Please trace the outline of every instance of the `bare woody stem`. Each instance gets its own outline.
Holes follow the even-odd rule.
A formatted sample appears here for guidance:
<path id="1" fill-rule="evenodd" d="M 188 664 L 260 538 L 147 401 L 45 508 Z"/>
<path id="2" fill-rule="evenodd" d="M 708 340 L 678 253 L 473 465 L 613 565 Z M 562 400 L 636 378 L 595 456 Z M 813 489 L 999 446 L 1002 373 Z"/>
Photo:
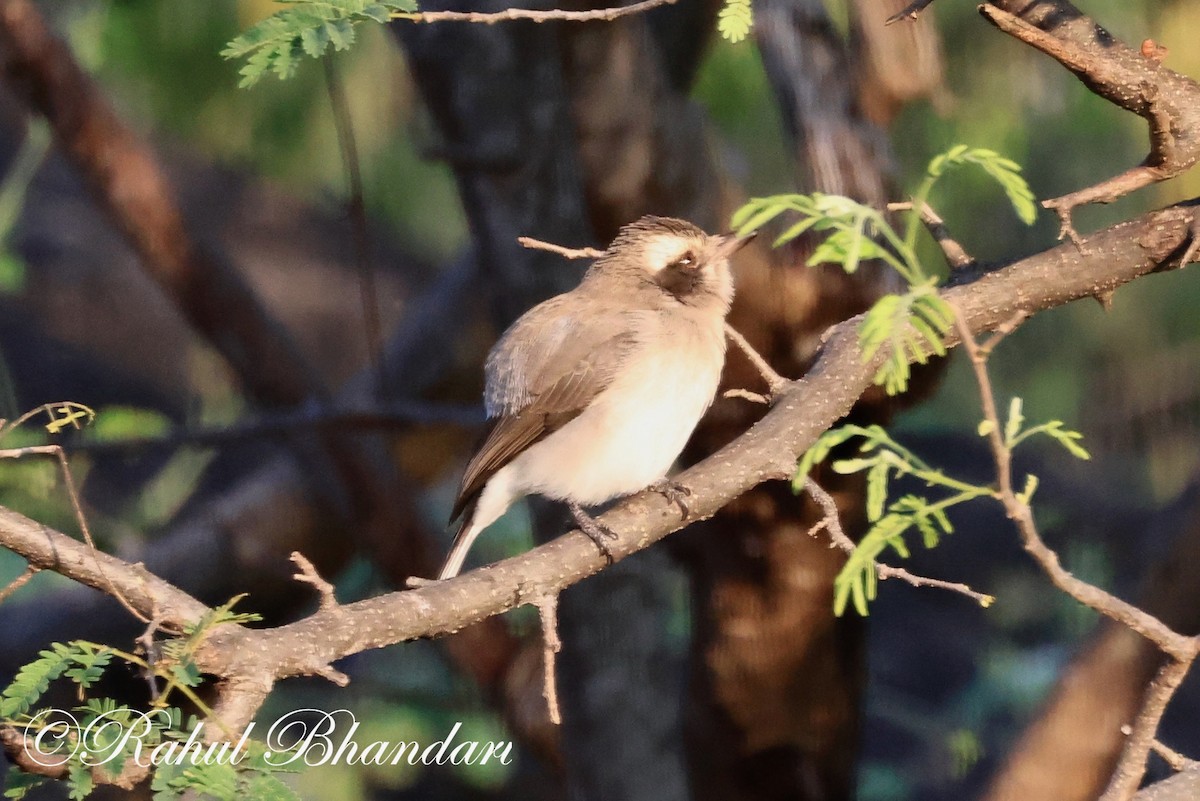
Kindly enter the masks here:
<path id="1" fill-rule="evenodd" d="M 627 16 L 641 13 L 657 7 L 675 3 L 679 0 L 643 0 L 628 6 L 604 8 L 583 11 L 545 10 L 515 8 L 497 12 L 460 12 L 456 11 L 392 12 L 391 18 L 418 23 L 430 23 L 454 21 L 491 25 L 502 22 L 525 20 L 534 22 L 561 21 L 577 22 L 612 21 Z"/>
<path id="2" fill-rule="evenodd" d="M 1017 527 L 1025 549 L 1038 563 L 1056 587 L 1081 603 L 1130 628 L 1148 639 L 1169 657 L 1150 687 L 1114 774 L 1100 801 L 1129 801 L 1135 794 L 1145 772 L 1146 760 L 1154 742 L 1158 726 L 1166 707 L 1200 651 L 1200 639 L 1179 634 L 1145 611 L 1073 575 L 1062 566 L 1056 553 L 1046 545 L 1037 529 L 1031 508 L 1013 490 L 1011 470 L 1011 448 L 1004 438 L 987 367 L 988 351 L 979 346 L 960 311 L 955 309 L 955 321 L 961 341 L 970 359 L 978 386 L 998 483 L 998 498 Z M 1002 330 L 988 343 L 990 349 Z"/>
<path id="3" fill-rule="evenodd" d="M 810 478 L 805 483 L 805 489 L 808 494 L 822 509 L 824 516 L 809 532 L 810 536 L 815 534 L 824 528 L 829 534 L 832 545 L 847 554 L 853 553 L 856 546 L 842 528 L 836 503 L 831 495 Z M 977 592 L 965 584 L 930 578 L 914 574 L 902 568 L 876 562 L 875 567 L 876 574 L 880 580 L 895 578 L 917 587 L 939 588 L 964 595 L 984 607 L 990 606 L 996 599 L 992 596 Z"/>

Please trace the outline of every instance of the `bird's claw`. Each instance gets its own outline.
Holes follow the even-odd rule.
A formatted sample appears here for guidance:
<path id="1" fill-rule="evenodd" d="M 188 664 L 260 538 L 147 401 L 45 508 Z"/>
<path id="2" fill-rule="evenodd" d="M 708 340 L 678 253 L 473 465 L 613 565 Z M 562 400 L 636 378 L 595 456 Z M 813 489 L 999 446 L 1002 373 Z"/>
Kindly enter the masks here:
<path id="1" fill-rule="evenodd" d="M 661 479 L 648 486 L 649 490 L 662 494 L 669 502 L 675 504 L 680 510 L 682 516 L 685 520 L 689 515 L 689 509 L 684 499 L 692 495 L 690 488 L 669 479 Z"/>
<path id="2" fill-rule="evenodd" d="M 608 541 L 615 540 L 618 536 L 616 532 L 590 515 L 578 504 L 570 503 L 569 507 L 575 522 L 581 531 L 591 539 L 605 558 L 606 564 L 612 565 L 615 561 L 611 550 L 608 545 Z"/>

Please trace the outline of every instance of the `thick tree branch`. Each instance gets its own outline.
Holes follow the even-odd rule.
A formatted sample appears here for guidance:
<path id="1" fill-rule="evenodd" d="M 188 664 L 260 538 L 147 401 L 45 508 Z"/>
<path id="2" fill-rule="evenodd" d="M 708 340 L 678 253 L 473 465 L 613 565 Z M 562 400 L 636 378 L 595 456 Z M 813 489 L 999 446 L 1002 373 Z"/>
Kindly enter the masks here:
<path id="1" fill-rule="evenodd" d="M 1155 52 L 1149 56 L 1119 41 L 1065 0 L 1031 3 L 1024 0 L 994 0 L 979 6 L 980 13 L 1000 30 L 1049 55 L 1077 76 L 1092 92 L 1147 120 L 1150 131 L 1150 151 L 1143 163 L 1095 185 L 1042 203 L 1059 214 L 1063 235 L 1078 241 L 1070 220 L 1073 208 L 1090 203 L 1109 203 L 1137 189 L 1178 176 L 1195 165 L 1200 158 L 1200 83 L 1165 67 Z"/>
<path id="2" fill-rule="evenodd" d="M 587 536 L 575 531 L 532 551 L 445 582 L 318 611 L 306 619 L 273 629 L 251 630 L 229 624 L 213 632 L 197 657 L 202 670 L 223 678 L 215 713 L 234 729 L 245 726 L 277 679 L 298 675 L 327 675 L 332 662 L 354 653 L 411 639 L 449 634 L 491 616 L 556 593 L 605 567 L 605 562 Z M 1169 267 L 1187 245 L 1195 207 L 1174 206 L 1124 222 L 1089 237 L 1083 251 L 1067 244 L 979 275 L 944 292 L 973 334 L 995 329 L 1020 312 L 1031 313 L 1116 288 L 1143 275 Z M 694 491 L 689 504 L 693 520 L 708 518 L 733 498 L 766 480 L 790 478 L 798 457 L 868 389 L 876 364 L 863 362 L 858 344 L 858 317 L 835 326 L 814 366 L 804 378 L 788 383 L 767 416 L 735 441 L 679 477 Z M 8 510 L 0 510 L 0 542 L 42 569 L 51 569 L 96 588 L 106 587 L 105 574 L 137 609 L 176 626 L 195 619 L 206 609 L 201 603 L 141 569 L 104 555 L 97 555 L 79 543 Z M 610 547 L 617 560 L 648 546 L 681 526 L 677 510 L 658 493 L 640 493 L 602 516 L 604 523 L 619 534 Z"/>

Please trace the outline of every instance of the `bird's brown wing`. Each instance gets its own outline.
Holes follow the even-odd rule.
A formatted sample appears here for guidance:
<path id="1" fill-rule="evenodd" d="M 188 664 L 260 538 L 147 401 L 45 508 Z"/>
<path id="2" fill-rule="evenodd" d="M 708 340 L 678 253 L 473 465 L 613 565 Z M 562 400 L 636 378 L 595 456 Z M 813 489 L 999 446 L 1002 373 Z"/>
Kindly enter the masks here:
<path id="1" fill-rule="evenodd" d="M 467 465 L 450 519 L 457 518 L 493 475 L 529 447 L 576 418 L 601 391 L 608 386 L 635 339 L 627 318 L 612 314 L 571 315 L 553 307 L 543 312 L 544 303 L 522 318 L 499 342 L 488 359 L 488 412 L 493 415 L 492 425 L 479 449 Z"/>

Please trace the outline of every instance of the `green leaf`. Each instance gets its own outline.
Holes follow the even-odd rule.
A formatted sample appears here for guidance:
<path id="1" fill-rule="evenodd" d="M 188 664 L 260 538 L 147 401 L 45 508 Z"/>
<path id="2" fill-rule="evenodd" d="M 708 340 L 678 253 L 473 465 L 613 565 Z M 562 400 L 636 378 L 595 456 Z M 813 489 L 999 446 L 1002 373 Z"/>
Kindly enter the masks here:
<path id="1" fill-rule="evenodd" d="M 889 465 L 881 460 L 871 468 L 867 475 L 867 513 L 868 521 L 873 522 L 879 519 L 882 515 L 887 496 Z"/>
<path id="2" fill-rule="evenodd" d="M 996 427 L 994 422 L 988 418 L 980 421 L 977 427 L 977 434 L 981 437 L 987 437 L 994 431 Z"/>
<path id="3" fill-rule="evenodd" d="M 18 715 L 26 713 L 49 687 L 50 682 L 59 677 L 70 665 L 71 650 L 63 644 L 55 643 L 50 650 L 39 651 L 39 658 L 21 667 L 12 682 L 0 694 L 0 718 L 10 719 Z"/>
<path id="4" fill-rule="evenodd" d="M 172 676 L 178 684 L 189 687 L 194 687 L 200 684 L 202 676 L 199 669 L 194 662 L 186 661 L 172 666 L 170 671 Z"/>
<path id="5" fill-rule="evenodd" d="M 925 364 L 930 354 L 944 355 L 946 351 L 941 332 L 947 331 L 952 319 L 953 310 L 936 293 L 933 283 L 929 282 L 912 287 L 907 293 L 886 295 L 879 299 L 864 316 L 859 335 L 864 362 L 873 359 L 880 348 L 887 344 L 888 358 L 877 371 L 874 378 L 876 384 L 883 385 L 888 394 L 897 394 L 906 390 L 910 373 L 910 360 Z"/>
<path id="6" fill-rule="evenodd" d="M 82 801 L 90 795 L 94 788 L 94 782 L 90 768 L 80 763 L 72 761 L 68 767 L 68 784 L 69 790 L 68 797 L 73 801 Z"/>
<path id="7" fill-rule="evenodd" d="M 27 270 L 24 260 L 19 256 L 9 251 L 0 251 L 0 294 L 18 293 L 25 287 Z"/>
<path id="8" fill-rule="evenodd" d="M 4 797 L 8 799 L 22 799 L 30 790 L 42 785 L 48 781 L 47 777 L 26 772 L 19 769 L 14 765 L 10 765 L 9 769 L 4 779 Z"/>
<path id="9" fill-rule="evenodd" d="M 183 778 L 190 789 L 213 796 L 220 801 L 238 801 L 237 772 L 232 765 L 218 762 L 200 764 L 187 767 L 183 773 Z"/>
<path id="10" fill-rule="evenodd" d="M 229 43 L 220 54 L 228 59 L 247 58 L 239 72 L 242 76 L 240 87 L 254 86 L 267 72 L 272 72 L 281 79 L 292 77 L 302 57 L 319 58 L 327 52 L 329 45 L 339 51 L 349 49 L 356 39 L 355 26 L 363 22 L 388 23 L 393 11 L 412 12 L 416 5 L 408 0 L 390 0 L 386 2 L 369 2 L 365 0 L 315 0 L 311 2 L 288 2 L 286 7 L 248 29 Z"/>
<path id="11" fill-rule="evenodd" d="M 777 197 L 753 199 L 740 208 L 732 217 L 731 224 L 739 236 L 744 236 L 755 231 L 787 210 L 788 206 Z"/>
<path id="12" fill-rule="evenodd" d="M 107 406 L 98 410 L 93 424 L 89 432 L 89 439 L 93 441 L 108 442 L 134 438 L 163 436 L 169 432 L 172 424 L 169 418 L 156 410 L 125 406 Z"/>
<path id="13" fill-rule="evenodd" d="M 1021 174 L 1021 166 L 989 149 L 968 147 L 960 144 L 933 159 L 927 169 L 928 176 L 935 179 L 941 177 L 947 169 L 971 164 L 980 168 L 1001 186 L 1018 217 L 1027 224 L 1033 224 L 1036 220 L 1038 208 L 1034 194 Z"/>
<path id="14" fill-rule="evenodd" d="M 1011 448 L 1017 440 L 1025 420 L 1022 411 L 1022 400 L 1018 397 L 1014 397 L 1010 402 L 1008 417 L 1005 425 L 1004 438 L 1005 444 Z"/>
<path id="15" fill-rule="evenodd" d="M 753 14 L 750 0 L 727 0 L 718 15 L 718 30 L 724 38 L 735 44 L 746 38 L 753 25 Z"/>
<path id="16" fill-rule="evenodd" d="M 1016 497 L 1022 504 L 1029 505 L 1033 496 L 1038 486 L 1039 480 L 1035 474 L 1027 474 L 1024 488 Z"/>
<path id="17" fill-rule="evenodd" d="M 1045 433 L 1055 439 L 1072 455 L 1082 460 L 1090 460 L 1090 453 L 1079 444 L 1083 437 L 1080 432 L 1064 429 L 1062 421 L 1052 421 L 1046 428 Z"/>

